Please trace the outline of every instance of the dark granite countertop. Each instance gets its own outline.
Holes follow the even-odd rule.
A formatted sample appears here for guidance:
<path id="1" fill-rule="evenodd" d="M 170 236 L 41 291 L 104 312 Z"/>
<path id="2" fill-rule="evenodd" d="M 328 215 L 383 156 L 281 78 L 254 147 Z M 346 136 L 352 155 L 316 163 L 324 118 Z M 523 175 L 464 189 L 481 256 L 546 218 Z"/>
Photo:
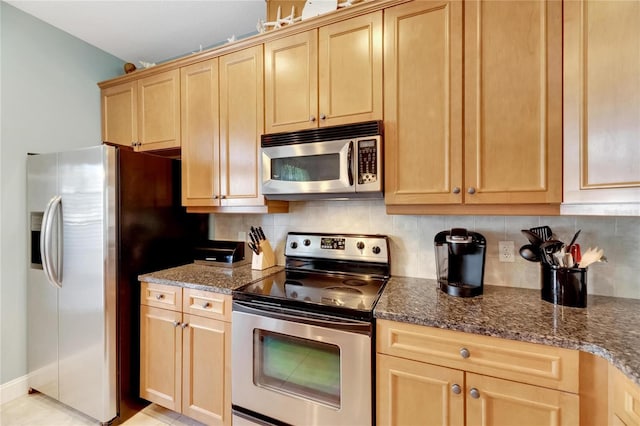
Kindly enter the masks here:
<path id="1" fill-rule="evenodd" d="M 171 285 L 226 294 L 231 294 L 232 290 L 246 284 L 254 282 L 276 273 L 284 269 L 284 266 L 276 266 L 263 270 L 252 270 L 250 264 L 230 268 L 204 265 L 193 263 L 138 276 L 138 280 L 153 283 Z"/>
<path id="2" fill-rule="evenodd" d="M 640 300 L 589 295 L 586 308 L 572 308 L 551 304 L 541 299 L 539 290 L 492 286 L 485 286 L 482 296 L 471 298 L 452 297 L 439 290 L 435 280 L 400 277 L 392 277 L 375 308 L 375 318 L 429 326 L 477 334 L 580 350 L 603 357 L 619 369 L 636 384 L 640 386 Z"/>

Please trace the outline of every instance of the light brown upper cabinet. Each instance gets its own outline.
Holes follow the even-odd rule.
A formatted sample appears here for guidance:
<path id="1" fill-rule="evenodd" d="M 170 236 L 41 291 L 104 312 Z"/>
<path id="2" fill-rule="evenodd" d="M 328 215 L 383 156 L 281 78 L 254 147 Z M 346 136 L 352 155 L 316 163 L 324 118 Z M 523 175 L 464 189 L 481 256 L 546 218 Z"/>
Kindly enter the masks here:
<path id="1" fill-rule="evenodd" d="M 136 151 L 160 150 L 180 148 L 180 99 L 179 70 L 174 69 L 137 80 L 102 89 L 102 141 L 133 147 Z"/>
<path id="2" fill-rule="evenodd" d="M 218 58 L 209 60 L 181 68 L 181 122 L 182 144 L 181 152 L 182 184 L 182 205 L 187 206 L 220 206 L 219 187 L 219 147 Z"/>
<path id="3" fill-rule="evenodd" d="M 138 139 L 137 132 L 137 81 L 124 83 L 106 88 L 101 90 L 102 135 L 103 141 L 125 146 L 135 146 L 134 143 Z"/>
<path id="4" fill-rule="evenodd" d="M 563 212 L 574 214 L 631 214 L 640 215 L 640 3 L 633 1 L 584 1 L 564 2 L 564 197 Z"/>
<path id="5" fill-rule="evenodd" d="M 378 11 L 265 43 L 265 133 L 272 133 L 382 119 L 382 11 Z"/>
<path id="6" fill-rule="evenodd" d="M 388 213 L 419 213 L 440 212 L 475 213 L 483 211 L 542 214 L 546 205 L 557 213 L 562 194 L 562 5 L 558 0 L 506 2 L 429 0 L 406 3 L 386 10 L 384 26 L 386 183 L 385 198 Z"/>
<path id="7" fill-rule="evenodd" d="M 181 68 L 182 112 L 182 202 L 190 212 L 286 212 L 289 206 L 287 202 L 269 202 L 261 195 L 258 163 L 260 136 L 264 131 L 263 110 L 263 57 L 262 44 L 203 62 Z"/>
<path id="8" fill-rule="evenodd" d="M 138 142 L 137 149 L 141 151 L 180 148 L 180 73 L 178 68 L 138 80 Z"/>

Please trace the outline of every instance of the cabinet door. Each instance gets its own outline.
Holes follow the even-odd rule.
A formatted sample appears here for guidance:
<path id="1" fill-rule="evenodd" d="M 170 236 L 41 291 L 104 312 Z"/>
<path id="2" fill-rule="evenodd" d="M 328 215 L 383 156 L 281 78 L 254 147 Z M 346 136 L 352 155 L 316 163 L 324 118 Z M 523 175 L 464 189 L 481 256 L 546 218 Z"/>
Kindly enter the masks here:
<path id="1" fill-rule="evenodd" d="M 140 397 L 177 412 L 181 412 L 181 402 L 180 397 L 181 393 L 182 349 L 182 330 L 179 326 L 182 314 L 178 312 L 141 305 L 140 340 Z"/>
<path id="2" fill-rule="evenodd" d="M 564 32 L 564 148 L 565 180 L 564 203 L 636 203 L 636 214 L 640 214 L 640 145 L 640 31 L 640 3 L 635 1 L 565 1 Z M 609 208 L 608 214 L 616 210 Z"/>
<path id="3" fill-rule="evenodd" d="M 464 372 L 406 359 L 377 354 L 377 424 L 386 426 L 399 425 L 425 425 L 464 426 Z"/>
<path id="4" fill-rule="evenodd" d="M 138 98 L 138 132 L 139 150 L 154 150 L 174 148 L 180 147 L 180 71 L 176 69 L 138 80 L 137 90 Z"/>
<path id="5" fill-rule="evenodd" d="M 220 186 L 219 179 L 219 135 L 218 86 L 218 58 L 181 68 L 181 125 L 182 145 L 181 149 L 182 185 L 182 205 L 187 206 L 220 206 L 219 191 Z"/>
<path id="6" fill-rule="evenodd" d="M 184 319 L 185 326 L 183 334 L 183 362 L 182 413 L 208 425 L 231 425 L 230 372 L 230 324 L 225 322 L 197 316 L 185 314 Z"/>
<path id="7" fill-rule="evenodd" d="M 264 73 L 265 83 L 265 125 L 266 133 L 271 133 L 305 129 L 317 127 L 318 90 L 317 51 L 317 30 L 311 30 L 306 32 L 265 43 Z"/>
<path id="8" fill-rule="evenodd" d="M 558 0 L 510 1 L 479 1 L 465 2 L 465 189 L 465 203 L 477 204 L 514 203 L 560 203 L 562 195 L 562 2 Z"/>
<path id="9" fill-rule="evenodd" d="M 261 194 L 259 176 L 259 160 L 260 135 L 264 132 L 263 57 L 262 45 L 251 48 L 220 57 L 220 178 L 222 206 L 262 206 L 265 202 Z"/>
<path id="10" fill-rule="evenodd" d="M 132 146 L 133 142 L 137 140 L 137 82 L 134 81 L 107 88 L 101 91 L 102 133 L 102 141 L 127 146 Z"/>
<path id="11" fill-rule="evenodd" d="M 575 425 L 579 424 L 579 396 L 569 393 L 470 373 L 466 373 L 466 402 L 467 426 L 481 425 L 486 426 L 498 425 L 541 426 L 546 425 L 550 426 Z"/>
<path id="12" fill-rule="evenodd" d="M 626 377 L 613 365 L 609 365 L 609 406 L 610 424 L 630 426 L 636 426 L 640 425 L 640 387 L 632 382 Z"/>
<path id="13" fill-rule="evenodd" d="M 327 126 L 382 119 L 382 12 L 381 11 L 320 27 L 318 40 L 319 94 L 319 126 Z"/>
<path id="14" fill-rule="evenodd" d="M 384 32 L 385 160 L 385 204 L 410 204 L 459 203 L 463 200 L 460 191 L 462 179 L 462 3 L 458 1 L 415 1 L 385 10 Z"/>

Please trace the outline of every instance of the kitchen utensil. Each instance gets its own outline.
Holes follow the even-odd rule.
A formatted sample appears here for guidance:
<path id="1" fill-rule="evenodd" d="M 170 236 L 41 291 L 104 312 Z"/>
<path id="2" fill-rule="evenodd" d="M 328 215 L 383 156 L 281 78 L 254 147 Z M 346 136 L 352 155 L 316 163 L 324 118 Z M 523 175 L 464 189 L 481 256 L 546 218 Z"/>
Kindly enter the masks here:
<path id="1" fill-rule="evenodd" d="M 540 262 L 541 260 L 538 247 L 537 247 L 532 244 L 528 244 L 522 246 L 519 251 L 520 255 L 525 259 L 532 262 Z"/>
<path id="2" fill-rule="evenodd" d="M 530 228 L 529 232 L 530 231 L 538 236 L 543 242 L 546 241 L 550 240 L 552 237 L 552 231 L 549 226 L 542 226 L 538 227 Z"/>
<path id="3" fill-rule="evenodd" d="M 573 245 L 577 239 L 581 231 L 582 230 L 578 230 L 574 235 L 571 241 L 567 246 L 570 249 Z"/>
<path id="4" fill-rule="evenodd" d="M 564 245 L 563 241 L 555 240 L 550 240 L 543 242 L 540 246 L 540 250 L 543 255 L 543 258 L 548 265 L 554 265 L 558 266 L 559 265 L 558 261 L 554 255 L 554 253 L 559 252 Z"/>
<path id="5" fill-rule="evenodd" d="M 257 229 L 258 234 L 261 240 L 265 240 L 267 239 L 265 235 L 261 226 L 260 225 Z"/>
<path id="6" fill-rule="evenodd" d="M 528 240 L 533 246 L 538 247 L 543 241 L 538 235 L 529 230 L 521 230 L 522 233 Z"/>
<path id="7" fill-rule="evenodd" d="M 583 254 L 580 262 L 579 263 L 579 268 L 586 268 L 590 265 L 601 260 L 604 256 L 604 250 L 597 247 L 593 248 L 590 248 Z"/>
<path id="8" fill-rule="evenodd" d="M 256 254 L 260 254 L 259 246 L 252 242 L 253 243 L 248 243 L 249 248 Z"/>
<path id="9" fill-rule="evenodd" d="M 575 263 L 579 263 L 581 260 L 581 249 L 580 244 L 574 244 L 569 247 L 569 250 L 572 256 Z"/>

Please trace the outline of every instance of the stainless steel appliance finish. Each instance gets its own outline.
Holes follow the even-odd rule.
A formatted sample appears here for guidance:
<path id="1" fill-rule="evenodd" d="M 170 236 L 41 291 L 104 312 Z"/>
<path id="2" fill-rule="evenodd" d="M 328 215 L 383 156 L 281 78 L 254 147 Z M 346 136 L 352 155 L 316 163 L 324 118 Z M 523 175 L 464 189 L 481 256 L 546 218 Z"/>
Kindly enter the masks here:
<path id="1" fill-rule="evenodd" d="M 124 418 L 144 402 L 138 398 L 138 311 L 139 297 L 138 274 L 190 262 L 191 254 L 187 249 L 207 226 L 202 217 L 187 218 L 176 209 L 174 201 L 179 200 L 176 161 L 117 149 L 109 146 L 97 146 L 73 151 L 29 156 L 27 160 L 28 180 L 28 212 L 30 219 L 30 266 L 28 270 L 28 367 L 30 388 L 46 394 L 104 423 L 119 416 Z"/>
<path id="2" fill-rule="evenodd" d="M 382 121 L 372 121 L 363 123 L 314 129 L 295 132 L 263 135 L 261 139 L 262 192 L 268 199 L 288 200 L 362 198 L 383 198 L 383 170 Z"/>
<path id="3" fill-rule="evenodd" d="M 255 418 L 256 424 L 292 424 L 371 425 L 374 420 L 374 343 L 373 310 L 388 278 L 390 269 L 388 238 L 380 235 L 341 235 L 288 233 L 285 271 L 233 291 L 232 336 L 232 402 L 236 415 Z"/>

